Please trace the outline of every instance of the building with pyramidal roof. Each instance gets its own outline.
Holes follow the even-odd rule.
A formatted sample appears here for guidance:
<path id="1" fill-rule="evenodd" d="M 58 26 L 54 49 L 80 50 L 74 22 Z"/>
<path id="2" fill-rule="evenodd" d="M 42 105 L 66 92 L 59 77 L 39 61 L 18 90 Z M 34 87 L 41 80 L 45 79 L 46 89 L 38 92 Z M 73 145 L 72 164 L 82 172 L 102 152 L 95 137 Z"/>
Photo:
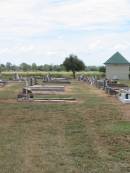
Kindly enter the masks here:
<path id="1" fill-rule="evenodd" d="M 104 64 L 106 65 L 106 78 L 109 79 L 115 79 L 128 80 L 129 78 L 129 68 L 130 64 L 126 58 L 122 56 L 119 52 L 116 52 L 113 56 L 108 59 Z"/>

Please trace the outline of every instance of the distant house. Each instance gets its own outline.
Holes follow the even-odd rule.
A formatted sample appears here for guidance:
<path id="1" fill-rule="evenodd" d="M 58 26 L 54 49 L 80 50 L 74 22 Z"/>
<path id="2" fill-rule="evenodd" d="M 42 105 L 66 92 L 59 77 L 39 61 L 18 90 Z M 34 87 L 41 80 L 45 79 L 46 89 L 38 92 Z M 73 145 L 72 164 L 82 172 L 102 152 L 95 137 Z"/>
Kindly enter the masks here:
<path id="1" fill-rule="evenodd" d="M 129 67 L 130 63 L 118 52 L 116 53 L 104 63 L 106 66 L 106 78 L 109 79 L 115 79 L 128 80 L 129 78 Z"/>

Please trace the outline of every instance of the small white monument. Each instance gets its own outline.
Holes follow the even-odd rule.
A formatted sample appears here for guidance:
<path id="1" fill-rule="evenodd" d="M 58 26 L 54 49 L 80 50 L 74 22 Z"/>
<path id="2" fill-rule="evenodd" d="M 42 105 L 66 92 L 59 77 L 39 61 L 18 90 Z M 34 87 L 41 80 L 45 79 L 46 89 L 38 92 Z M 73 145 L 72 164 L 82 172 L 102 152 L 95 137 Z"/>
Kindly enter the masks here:
<path id="1" fill-rule="evenodd" d="M 120 90 L 118 97 L 121 102 L 124 103 L 130 103 L 130 90 Z"/>

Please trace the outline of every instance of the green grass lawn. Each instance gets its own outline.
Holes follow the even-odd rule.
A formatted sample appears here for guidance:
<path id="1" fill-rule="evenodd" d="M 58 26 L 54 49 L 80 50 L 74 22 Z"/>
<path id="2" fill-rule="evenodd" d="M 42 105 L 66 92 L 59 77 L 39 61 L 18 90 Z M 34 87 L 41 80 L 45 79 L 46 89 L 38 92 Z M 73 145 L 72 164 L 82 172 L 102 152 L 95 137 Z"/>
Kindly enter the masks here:
<path id="1" fill-rule="evenodd" d="M 73 81 L 71 85 L 71 89 L 64 95 L 77 98 L 78 103 L 59 103 L 61 104 L 53 103 L 39 103 L 15 102 L 17 101 L 7 103 L 9 98 L 14 99 L 21 87 L 19 84 L 14 86 L 8 86 L 0 90 L 0 173 L 126 173 L 130 172 L 130 122 L 126 122 L 122 119 L 122 115 L 120 111 L 120 107 L 109 100 L 109 97 L 99 93 L 103 92 L 95 88 L 91 88 L 86 84 Z M 4 98 L 7 102 L 3 102 Z"/>
<path id="2" fill-rule="evenodd" d="M 130 88 L 130 80 L 121 80 L 118 82 L 128 85 Z"/>

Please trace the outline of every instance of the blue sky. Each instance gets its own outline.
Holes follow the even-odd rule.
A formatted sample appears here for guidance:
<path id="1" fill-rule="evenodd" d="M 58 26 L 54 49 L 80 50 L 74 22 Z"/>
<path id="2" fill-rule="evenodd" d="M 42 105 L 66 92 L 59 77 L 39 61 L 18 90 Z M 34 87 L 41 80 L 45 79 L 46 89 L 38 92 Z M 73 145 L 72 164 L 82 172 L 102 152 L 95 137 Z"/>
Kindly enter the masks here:
<path id="1" fill-rule="evenodd" d="M 121 52 L 130 62 L 130 0 L 1 0 L 0 3 L 0 63 L 10 62 L 13 64 L 18 64 L 25 62 L 30 64 L 34 62 L 38 64 L 60 64 L 71 53 L 75 54 L 84 61 L 86 65 L 101 65 L 112 55 L 117 51 Z"/>

